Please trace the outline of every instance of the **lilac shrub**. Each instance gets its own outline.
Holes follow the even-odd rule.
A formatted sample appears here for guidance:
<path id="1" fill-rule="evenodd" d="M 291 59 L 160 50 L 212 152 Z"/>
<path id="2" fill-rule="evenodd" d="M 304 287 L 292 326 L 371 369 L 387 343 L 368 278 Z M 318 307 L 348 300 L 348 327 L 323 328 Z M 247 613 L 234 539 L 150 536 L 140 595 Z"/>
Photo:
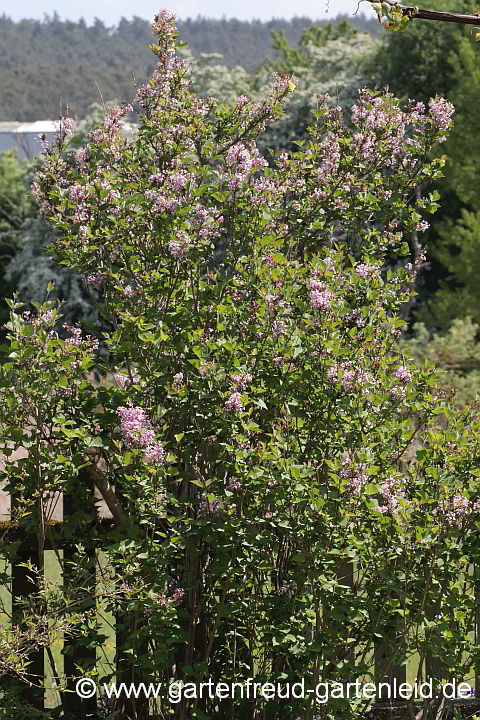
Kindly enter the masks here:
<path id="1" fill-rule="evenodd" d="M 417 652 L 420 678 L 433 658 L 438 668 L 435 690 L 443 677 L 467 675 L 479 657 L 470 633 L 474 620 L 473 577 L 467 573 L 479 547 L 472 530 L 478 521 L 478 420 L 474 414 L 450 416 L 442 431 L 438 421 L 450 413 L 431 366 L 418 369 L 396 349 L 402 326 L 399 309 L 410 298 L 420 256 L 393 272 L 388 261 L 409 253 L 403 238 L 423 222 L 421 213 L 435 211 L 437 197 L 424 191 L 419 201 L 414 190 L 441 174 L 444 158 L 430 159 L 429 149 L 446 137 L 453 113 L 452 105 L 437 97 L 428 108 L 413 102 L 403 110 L 393 95 L 362 90 L 352 112 L 353 131 L 348 129 L 341 112 L 319 97 L 308 137 L 294 154 L 277 153 L 275 168 L 266 167 L 254 139 L 279 117 L 294 84 L 287 76 L 275 76 L 269 95 L 259 103 L 242 96 L 231 106 L 197 98 L 188 88 L 188 66 L 175 52 L 178 41 L 173 15 L 162 10 L 155 20 L 157 67 L 150 81 L 138 89 L 134 104 L 140 124 L 134 136 L 120 133 L 129 106 L 110 110 L 83 150 L 75 151 L 75 137 L 61 134 L 44 156 L 33 187 L 42 214 L 59 231 L 50 250 L 55 259 L 102 284 L 102 312 L 114 330 L 103 338 L 116 365 L 115 382 L 96 387 L 82 380 L 82 398 L 55 393 L 69 410 L 70 442 L 50 434 L 46 447 L 55 457 L 59 441 L 71 474 L 96 461 L 94 475 L 118 525 L 102 546 L 119 591 L 108 600 L 119 627 L 129 628 L 125 646 L 117 646 L 118 667 L 129 657 L 132 676 L 147 681 L 213 681 L 304 682 L 311 689 L 318 683 L 385 677 Z M 305 698 L 205 699 L 159 700 L 163 717 L 188 718 L 343 718 L 363 717 L 373 700 L 337 698 L 317 707 L 312 693 Z M 33 386 L 40 371 L 17 352 L 13 335 L 11 360 L 2 372 L 3 395 L 13 398 L 12 377 Z M 1 424 L 15 445 L 15 429 L 28 423 L 28 416 L 2 414 Z M 437 712 L 441 697 L 424 702 L 424 719 Z M 116 708 L 141 718 L 140 700 L 126 710 L 119 698 Z M 46 465 L 37 481 L 48 484 L 53 471 Z M 226 249 L 221 258 L 215 253 L 221 241 Z M 54 342 L 46 337 L 39 356 Z M 18 485 L 29 490 L 19 471 Z"/>

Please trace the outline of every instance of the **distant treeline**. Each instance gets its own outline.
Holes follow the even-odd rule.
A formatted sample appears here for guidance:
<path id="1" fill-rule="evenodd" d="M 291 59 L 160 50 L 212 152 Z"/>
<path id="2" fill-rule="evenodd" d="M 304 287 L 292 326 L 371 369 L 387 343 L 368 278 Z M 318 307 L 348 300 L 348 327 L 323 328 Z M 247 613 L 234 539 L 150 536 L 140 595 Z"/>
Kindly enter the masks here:
<path id="1" fill-rule="evenodd" d="M 130 78 L 134 77 L 137 82 L 144 82 L 152 72 L 155 58 L 148 48 L 153 39 L 150 21 L 136 17 L 129 20 L 122 18 L 117 27 L 109 27 L 99 20 L 89 26 L 83 21 L 62 21 L 56 13 L 51 17 L 46 16 L 44 20 L 23 20 L 15 22 L 3 14 L 0 21 L 0 120 L 33 121 L 39 119 L 56 118 L 68 103 L 72 117 L 83 118 L 92 103 L 112 100 L 131 99 L 133 94 Z M 267 56 L 276 56 L 271 47 L 271 30 L 283 30 L 290 44 L 297 47 L 303 30 L 315 22 L 305 17 L 283 20 L 260 21 L 216 20 L 199 17 L 178 22 L 181 38 L 187 40 L 194 56 L 204 53 L 222 53 L 226 66 L 240 65 L 251 71 L 259 67 Z M 364 15 L 351 18 L 353 26 L 376 35 L 382 28 L 375 20 L 367 20 Z M 339 15 L 333 22 L 340 22 L 347 15 Z"/>

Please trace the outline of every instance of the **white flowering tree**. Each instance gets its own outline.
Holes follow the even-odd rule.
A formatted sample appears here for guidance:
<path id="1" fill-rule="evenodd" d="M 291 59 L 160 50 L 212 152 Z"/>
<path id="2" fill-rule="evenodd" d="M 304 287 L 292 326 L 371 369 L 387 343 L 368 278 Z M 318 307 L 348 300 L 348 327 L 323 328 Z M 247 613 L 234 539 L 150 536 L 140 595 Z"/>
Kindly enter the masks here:
<path id="1" fill-rule="evenodd" d="M 59 231 L 50 253 L 104 291 L 101 312 L 113 329 L 104 339 L 116 364 L 115 382 L 94 387 L 84 376 L 94 360 L 95 342 L 72 326 L 70 340 L 61 340 L 51 331 L 58 311 L 52 304 L 39 307 L 37 317 L 24 316 L 12 302 L 9 361 L 2 369 L 0 422 L 8 461 L 2 474 L 29 512 L 16 520 L 36 529 L 41 549 L 48 530 L 42 497 L 57 490 L 82 499 L 70 524 L 93 552 L 102 549 L 111 584 L 96 594 L 117 615 L 116 679 L 150 682 L 227 682 L 294 683 L 304 678 L 307 692 L 300 698 L 278 693 L 158 697 L 160 715 L 180 719 L 360 718 L 369 710 L 373 698 L 334 696 L 326 703 L 314 693 L 319 683 L 391 678 L 414 655 L 419 679 L 434 666 L 434 695 L 422 702 L 423 719 L 442 715 L 441 678 L 470 676 L 478 665 L 478 650 L 471 634 L 475 616 L 475 580 L 468 571 L 478 556 L 478 422 L 475 415 L 450 415 L 444 431 L 438 431 L 438 417 L 449 413 L 431 367 L 417 368 L 395 348 L 402 325 L 398 311 L 408 299 L 420 256 L 397 271 L 387 270 L 386 259 L 406 253 L 403 236 L 422 225 L 422 213 L 436 209 L 427 189 L 419 201 L 412 190 L 439 175 L 444 159 L 427 160 L 430 147 L 445 138 L 454 108 L 440 98 L 403 109 L 391 95 L 362 91 L 352 111 L 353 131 L 344 122 L 341 109 L 321 105 L 314 111 L 309 137 L 295 154 L 279 153 L 271 169 L 256 148 L 255 137 L 278 118 L 294 84 L 288 76 L 275 76 L 272 90 L 258 103 L 242 95 L 231 106 L 197 98 L 188 88 L 187 63 L 176 55 L 177 35 L 173 15 L 164 10 L 155 18 L 157 69 L 133 102 L 141 122 L 136 136 L 125 137 L 120 131 L 129 106 L 109 110 L 106 121 L 91 133 L 88 146 L 76 151 L 71 125 L 64 121 L 56 143 L 45 153 L 34 188 L 41 212 Z M 96 536 L 79 524 L 88 480 L 94 482 L 111 510 L 116 527 Z M 73 581 L 65 582 L 65 605 L 39 594 L 52 619 L 69 618 L 74 633 L 91 597 Z M 43 622 L 31 609 L 14 628 L 18 641 L 0 662 L 1 672 L 29 679 L 26 658 L 14 649 Z M 111 709 L 130 719 L 149 717 L 144 697 L 120 697 Z M 212 268 L 218 238 L 227 238 L 225 261 Z M 86 547 L 70 554 L 69 569 L 82 567 Z M 84 623 L 80 630 L 96 645 L 102 640 Z M 28 448 L 27 458 L 9 455 L 21 446 Z M 412 698 L 406 702 L 410 713 L 419 711 Z M 3 648 L 13 631 L 2 630 Z M 36 645 L 49 642 L 39 632 Z"/>
<path id="2" fill-rule="evenodd" d="M 299 50 L 291 48 L 284 37 L 274 34 L 274 45 L 278 57 L 265 63 L 255 74 L 250 74 L 242 67 L 227 68 L 222 62 L 222 56 L 218 54 L 202 54 L 194 59 L 188 50 L 184 49 L 182 54 L 193 62 L 191 76 L 193 90 L 201 97 L 212 96 L 228 103 L 233 102 L 243 94 L 258 102 L 268 91 L 272 71 L 287 73 L 293 76 L 297 85 L 296 92 L 288 97 L 282 118 L 276 123 L 267 127 L 258 140 L 259 149 L 268 157 L 266 149 L 272 147 L 292 150 L 296 149 L 295 142 L 306 136 L 312 110 L 315 106 L 317 95 L 330 96 L 330 105 L 339 105 L 345 108 L 354 104 L 358 89 L 366 84 L 366 64 L 371 60 L 380 43 L 367 33 L 358 32 L 351 27 L 344 24 L 338 29 L 329 25 L 326 29 L 314 25 L 306 30 L 302 37 Z"/>

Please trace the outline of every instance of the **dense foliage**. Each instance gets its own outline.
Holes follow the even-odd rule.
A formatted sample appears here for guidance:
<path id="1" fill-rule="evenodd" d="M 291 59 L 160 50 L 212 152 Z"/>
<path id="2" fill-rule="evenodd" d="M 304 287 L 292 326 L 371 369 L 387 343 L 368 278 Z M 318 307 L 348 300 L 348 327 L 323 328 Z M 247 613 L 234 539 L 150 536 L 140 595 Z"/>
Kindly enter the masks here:
<path id="1" fill-rule="evenodd" d="M 88 507 L 79 503 L 70 521 L 91 552 L 103 549 L 110 584 L 96 589 L 117 617 L 117 677 L 168 682 L 212 680 L 243 683 L 247 678 L 283 684 L 304 678 L 308 689 L 321 682 L 390 677 L 417 652 L 420 677 L 434 669 L 435 696 L 422 702 L 424 720 L 443 717 L 440 680 L 479 672 L 479 651 L 470 632 L 476 616 L 475 579 L 468 571 L 478 556 L 478 536 L 472 531 L 479 518 L 478 417 L 450 412 L 430 365 L 417 370 L 395 347 L 403 325 L 398 313 L 410 297 L 421 254 L 410 263 L 403 236 L 425 229 L 423 217 L 437 206 L 425 185 L 442 174 L 443 158 L 427 159 L 434 144 L 445 139 L 454 107 L 440 98 L 402 108 L 393 95 L 361 91 L 347 126 L 341 109 L 319 99 L 307 137 L 294 153 L 276 151 L 271 168 L 256 148 L 256 137 L 278 118 L 294 83 L 288 75 L 276 75 L 269 93 L 258 103 L 242 95 L 231 105 L 199 98 L 189 90 L 185 62 L 174 53 L 178 42 L 173 15 L 162 10 L 155 21 L 157 64 L 151 80 L 138 88 L 139 132 L 125 136 L 119 131 L 131 107 L 113 108 L 81 147 L 70 118 L 63 118 L 56 143 L 46 150 L 33 187 L 42 215 L 57 229 L 49 252 L 104 293 L 100 311 L 113 329 L 104 336 L 117 367 L 113 382 L 97 387 L 85 379 L 99 343 L 72 325 L 65 340 L 52 331 L 59 308 L 48 301 L 31 314 L 12 302 L 9 361 L 2 367 L 0 419 L 8 463 L 2 475 L 23 505 L 16 522 L 35 528 L 40 553 L 48 531 L 44 495 L 59 490 L 79 494 L 87 473 L 108 503 L 117 527 L 101 534 L 88 534 Z M 66 584 L 63 599 L 41 588 L 16 626 L 0 630 L 0 671 L 28 679 L 28 650 L 50 643 L 55 633 L 88 633 L 95 648 L 102 640 L 81 614 L 92 606 L 86 584 L 78 584 L 88 552 L 81 542 L 69 558 L 69 574 L 77 570 L 77 583 Z M 332 698 L 316 706 L 315 696 L 279 698 L 270 692 L 254 699 L 184 696 L 179 703 L 161 699 L 161 716 L 182 719 L 364 718 L 373 700 Z M 142 698 L 115 701 L 121 717 L 147 717 Z M 6 540 L 0 547 L 15 563 L 17 547 Z M 225 250 L 220 263 L 212 264 L 220 239 Z M 11 455 L 20 446 L 28 448 L 27 458 Z M 397 270 L 388 269 L 392 255 L 399 259 Z"/>

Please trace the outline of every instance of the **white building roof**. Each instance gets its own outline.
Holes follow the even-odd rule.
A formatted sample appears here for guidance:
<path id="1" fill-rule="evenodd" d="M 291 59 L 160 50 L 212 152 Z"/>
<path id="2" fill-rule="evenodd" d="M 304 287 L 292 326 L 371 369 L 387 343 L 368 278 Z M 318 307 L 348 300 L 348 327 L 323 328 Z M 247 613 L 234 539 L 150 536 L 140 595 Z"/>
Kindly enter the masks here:
<path id="1" fill-rule="evenodd" d="M 58 128 L 58 124 L 53 121 L 47 120 L 42 120 L 29 123 L 24 123 L 18 126 L 14 132 L 21 133 L 53 133 L 57 132 Z"/>

